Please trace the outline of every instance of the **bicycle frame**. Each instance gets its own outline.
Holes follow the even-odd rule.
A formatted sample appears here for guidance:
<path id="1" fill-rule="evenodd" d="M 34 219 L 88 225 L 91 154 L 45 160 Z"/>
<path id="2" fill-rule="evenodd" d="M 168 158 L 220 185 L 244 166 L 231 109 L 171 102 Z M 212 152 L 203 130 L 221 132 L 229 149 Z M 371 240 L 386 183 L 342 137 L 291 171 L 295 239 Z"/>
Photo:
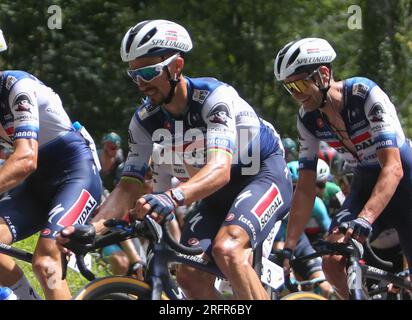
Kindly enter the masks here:
<path id="1" fill-rule="evenodd" d="M 150 241 L 145 276 L 146 282 L 151 286 L 151 299 L 156 300 L 160 299 L 163 292 L 171 299 L 181 300 L 186 298 L 183 292 L 178 286 L 176 282 L 170 275 L 168 267 L 170 263 L 179 263 L 188 265 L 209 273 L 221 278 L 226 278 L 214 262 L 209 260 L 204 259 L 201 255 L 204 251 L 199 247 L 185 247 L 174 240 L 171 236 L 168 228 L 163 225 L 162 228 L 148 216 L 146 216 L 144 222 L 139 225 L 131 226 L 115 220 L 111 220 L 107 225 L 112 231 L 111 234 L 101 237 L 90 250 L 96 249 L 109 244 L 140 236 L 146 237 Z M 279 227 L 280 222 L 271 232 L 266 241 L 262 242 L 254 251 L 254 268 L 260 278 L 262 266 L 261 260 L 265 250 L 270 246 Z M 83 256 L 85 252 L 76 255 L 78 267 L 83 276 L 90 280 L 94 280 L 94 275 L 86 268 L 83 262 Z"/>
<path id="2" fill-rule="evenodd" d="M 208 261 L 199 256 L 192 256 L 176 252 L 168 247 L 167 244 L 163 242 L 153 244 L 149 250 L 147 256 L 146 281 L 151 285 L 152 291 L 152 300 L 159 300 L 163 291 L 171 300 L 184 300 L 186 297 L 175 281 L 171 277 L 168 267 L 169 264 L 174 262 L 189 265 L 201 270 L 215 275 L 224 278 L 224 276 L 214 262 Z"/>
<path id="3" fill-rule="evenodd" d="M 355 300 L 362 300 L 369 299 L 369 297 L 363 289 L 363 278 L 370 278 L 385 281 L 407 289 L 412 291 L 412 283 L 402 277 L 400 273 L 397 275 L 376 267 L 369 266 L 365 264 L 361 263 L 362 249 L 358 246 L 361 245 L 351 238 L 350 243 L 331 243 L 324 241 L 322 241 L 317 252 L 309 255 L 291 260 L 291 264 L 292 266 L 297 263 L 326 255 L 344 255 L 347 259 L 346 267 L 347 273 L 347 281 L 350 299 Z M 386 265 L 390 263 L 383 261 Z"/>

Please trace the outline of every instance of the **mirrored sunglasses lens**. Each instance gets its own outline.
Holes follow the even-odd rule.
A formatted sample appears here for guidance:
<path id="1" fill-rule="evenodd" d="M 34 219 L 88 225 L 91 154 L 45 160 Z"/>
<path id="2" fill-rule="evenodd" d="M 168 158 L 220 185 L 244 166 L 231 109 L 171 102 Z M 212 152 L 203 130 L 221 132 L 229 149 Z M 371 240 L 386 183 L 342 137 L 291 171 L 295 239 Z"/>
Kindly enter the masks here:
<path id="1" fill-rule="evenodd" d="M 133 81 L 137 83 L 139 79 L 140 78 L 148 82 L 159 76 L 162 71 L 157 71 L 155 67 L 149 67 L 147 68 L 135 70 L 128 70 L 127 73 L 132 79 Z"/>
<path id="2" fill-rule="evenodd" d="M 289 82 L 284 84 L 285 88 L 291 93 L 295 92 L 299 93 L 303 93 L 303 92 L 306 88 L 306 84 L 302 81 L 304 80 L 296 80 L 298 81 Z"/>
<path id="3" fill-rule="evenodd" d="M 304 80 L 298 80 L 294 83 L 295 85 L 297 89 L 298 87 L 299 93 L 303 93 L 307 87 L 307 86 Z"/>
<path id="4" fill-rule="evenodd" d="M 139 70 L 136 71 L 137 75 L 138 76 L 142 78 L 142 79 L 146 81 L 150 81 L 152 80 L 159 75 L 161 71 L 157 71 L 155 67 L 149 67 L 147 68 L 146 68 Z"/>

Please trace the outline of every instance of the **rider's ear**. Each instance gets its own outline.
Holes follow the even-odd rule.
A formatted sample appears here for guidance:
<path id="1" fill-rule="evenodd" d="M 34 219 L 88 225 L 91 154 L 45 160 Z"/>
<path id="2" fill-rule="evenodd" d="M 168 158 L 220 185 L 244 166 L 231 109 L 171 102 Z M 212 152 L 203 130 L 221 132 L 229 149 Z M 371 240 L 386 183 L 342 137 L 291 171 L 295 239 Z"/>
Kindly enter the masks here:
<path id="1" fill-rule="evenodd" d="M 184 58 L 180 56 L 176 59 L 176 71 L 179 75 L 182 71 L 184 66 Z"/>

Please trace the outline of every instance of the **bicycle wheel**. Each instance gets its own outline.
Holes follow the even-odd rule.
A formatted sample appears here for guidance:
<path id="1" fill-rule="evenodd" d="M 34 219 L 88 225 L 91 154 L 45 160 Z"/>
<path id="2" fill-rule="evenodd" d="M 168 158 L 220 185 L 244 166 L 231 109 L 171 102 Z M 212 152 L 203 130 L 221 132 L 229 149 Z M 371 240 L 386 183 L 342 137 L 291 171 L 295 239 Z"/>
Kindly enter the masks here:
<path id="1" fill-rule="evenodd" d="M 150 300 L 151 294 L 151 287 L 146 283 L 130 277 L 112 276 L 110 277 L 100 278 L 89 283 L 79 291 L 73 299 L 76 300 Z M 168 297 L 163 293 L 160 300 L 168 300 Z"/>
<path id="2" fill-rule="evenodd" d="M 327 300 L 327 299 L 320 295 L 310 292 L 300 291 L 302 292 L 297 292 L 291 293 L 281 298 L 281 300 Z"/>

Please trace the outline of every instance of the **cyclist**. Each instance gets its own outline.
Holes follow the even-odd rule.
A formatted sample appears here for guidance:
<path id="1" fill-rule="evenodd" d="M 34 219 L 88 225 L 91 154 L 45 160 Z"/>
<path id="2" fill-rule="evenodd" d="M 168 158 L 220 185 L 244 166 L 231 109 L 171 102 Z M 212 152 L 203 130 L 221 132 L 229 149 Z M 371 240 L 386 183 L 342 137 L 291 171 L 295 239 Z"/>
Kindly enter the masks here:
<path id="1" fill-rule="evenodd" d="M 286 138 L 282 138 L 282 143 L 284 147 L 285 151 L 285 159 L 287 163 L 291 161 L 293 161 L 297 159 L 297 147 L 296 142 L 292 139 L 288 137 L 284 137 Z"/>
<path id="2" fill-rule="evenodd" d="M 340 209 L 345 199 L 345 195 L 343 193 L 341 189 L 333 180 L 334 180 L 330 172 L 330 168 L 328 164 L 322 159 L 318 159 L 317 167 L 316 184 L 316 194 L 323 202 L 327 209 L 329 216 L 334 216 L 337 210 Z"/>
<path id="3" fill-rule="evenodd" d="M 131 208 L 131 215 L 140 218 L 152 211 L 151 216 L 158 220 L 178 207 L 202 199 L 199 218 L 186 224 L 180 242 L 186 245 L 200 244 L 205 251 L 206 257 L 214 260 L 231 283 L 239 299 L 262 299 L 268 297 L 256 273 L 247 262 L 252 249 L 267 237 L 275 222 L 288 212 L 292 189 L 291 181 L 285 175 L 286 164 L 280 147 L 281 141 L 267 126 L 262 123 L 253 108 L 237 94 L 234 88 L 213 78 L 190 78 L 182 75 L 185 60 L 184 55 L 193 48 L 189 34 L 181 25 L 165 20 L 146 20 L 129 29 L 124 37 L 121 46 L 122 60 L 129 63 L 129 75 L 146 98 L 133 117 L 129 129 L 129 143 L 130 149 L 121 181 L 102 206 L 94 222 L 97 231 L 101 231 L 103 222 L 107 217 L 119 216 Z M 181 174 L 186 174 L 187 181 L 163 193 L 142 195 L 141 184 L 152 150 L 153 141 L 161 143 L 166 147 L 165 160 L 184 168 Z M 217 298 L 213 276 L 188 266 L 181 265 L 176 277 L 190 298 Z M 66 228 L 59 243 L 67 242 L 75 228 Z"/>
<path id="4" fill-rule="evenodd" d="M 281 81 L 292 97 L 302 105 L 298 115 L 297 124 L 301 146 L 299 155 L 300 169 L 299 179 L 294 196 L 285 245 L 289 252 L 293 250 L 310 214 L 315 194 L 316 177 L 315 173 L 320 140 L 324 141 L 337 150 L 349 166 L 353 168 L 354 174 L 351 190 L 340 211 L 332 221 L 328 241 L 347 241 L 350 237 L 362 241 L 372 233 L 377 235 L 383 224 L 390 224 L 397 230 L 402 247 L 411 267 L 412 255 L 412 242 L 410 238 L 412 231 L 412 204 L 410 200 L 412 195 L 412 151 L 397 116 L 395 108 L 388 97 L 377 84 L 367 78 L 357 77 L 335 82 L 332 73 L 331 64 L 337 55 L 327 40 L 316 38 L 306 38 L 289 43 L 280 50 L 275 59 L 274 70 L 277 80 Z M 323 262 L 328 281 L 337 287 L 338 291 L 344 298 L 348 297 L 346 279 L 343 275 L 345 260 L 335 256 L 326 256 Z M 341 234 L 337 227 L 345 221 L 348 227 L 346 234 Z"/>
<path id="5" fill-rule="evenodd" d="M 47 299 L 69 299 L 71 295 L 66 282 L 61 280 L 61 256 L 55 241 L 56 234 L 61 228 L 74 223 L 84 223 L 100 202 L 101 190 L 101 182 L 98 172 L 98 162 L 94 143 L 83 127 L 73 126 L 57 94 L 34 76 L 24 71 L 4 70 L 0 72 L 0 103 L 2 110 L 0 132 L 1 139 L 13 147 L 14 151 L 0 168 L 0 193 L 7 192 L 0 202 L 0 241 L 9 244 L 24 239 L 41 230 L 40 237 L 35 248 L 32 265 L 33 270 L 39 281 Z M 0 284 L 13 288 L 21 300 L 33 298 L 23 273 L 10 256 L 0 255 Z"/>
<path id="6" fill-rule="evenodd" d="M 123 152 L 121 148 L 121 138 L 116 132 L 110 132 L 103 135 L 101 142 L 101 149 L 98 150 L 99 159 L 102 167 L 100 174 L 103 184 L 104 188 L 109 192 L 114 189 L 115 184 L 119 181 L 121 175 L 124 159 Z"/>

